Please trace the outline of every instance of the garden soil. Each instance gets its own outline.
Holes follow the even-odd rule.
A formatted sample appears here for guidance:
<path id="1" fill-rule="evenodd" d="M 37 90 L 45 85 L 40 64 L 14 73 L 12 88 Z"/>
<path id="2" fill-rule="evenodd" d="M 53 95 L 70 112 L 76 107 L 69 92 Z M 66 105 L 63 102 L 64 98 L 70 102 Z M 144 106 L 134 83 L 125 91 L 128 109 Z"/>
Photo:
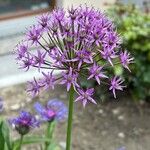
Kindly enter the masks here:
<path id="1" fill-rule="evenodd" d="M 110 98 L 107 101 L 103 102 L 98 98 L 97 105 L 92 104 L 88 104 L 84 109 L 80 102 L 75 103 L 74 117 L 73 130 L 72 138 L 73 146 L 72 150 L 116 150 L 123 147 L 127 150 L 150 150 L 150 105 L 146 103 L 142 102 L 134 102 L 131 97 L 127 94 L 123 94 L 116 99 Z M 5 110 L 0 115 L 3 115 L 7 118 L 17 115 L 18 110 L 20 109 L 33 111 L 32 104 L 36 101 L 40 101 L 44 103 L 48 100 L 53 98 L 57 98 L 63 100 L 68 106 L 68 101 L 66 92 L 64 87 L 60 86 L 56 87 L 53 91 L 42 92 L 39 97 L 32 99 L 30 97 L 25 91 L 26 85 L 21 85 L 12 86 L 7 88 L 0 89 L 0 95 L 4 100 L 4 104 Z M 61 147 L 65 147 L 66 129 L 66 122 L 62 123 L 59 123 L 55 131 L 54 137 L 56 141 Z M 32 145 L 30 146 L 25 146 L 24 149 L 33 150 L 40 150 L 40 145 Z M 31 132 L 32 135 L 36 133 L 40 135 L 43 134 L 42 128 L 38 128 Z M 12 136 L 17 138 L 18 137 L 17 133 L 13 130 Z"/>

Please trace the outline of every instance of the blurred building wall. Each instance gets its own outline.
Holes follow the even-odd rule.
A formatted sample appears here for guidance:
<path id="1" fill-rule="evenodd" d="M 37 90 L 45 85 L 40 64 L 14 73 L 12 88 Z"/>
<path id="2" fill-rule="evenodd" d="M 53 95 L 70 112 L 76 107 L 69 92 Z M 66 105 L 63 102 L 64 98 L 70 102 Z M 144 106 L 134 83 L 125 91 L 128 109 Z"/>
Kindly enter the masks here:
<path id="1" fill-rule="evenodd" d="M 57 0 L 57 6 L 62 7 L 63 5 L 64 8 L 68 8 L 68 7 L 73 5 L 74 6 L 79 6 L 81 4 L 87 4 L 89 6 L 94 6 L 95 8 L 106 9 L 107 7 L 108 6 L 104 4 L 112 4 L 117 0 Z"/>

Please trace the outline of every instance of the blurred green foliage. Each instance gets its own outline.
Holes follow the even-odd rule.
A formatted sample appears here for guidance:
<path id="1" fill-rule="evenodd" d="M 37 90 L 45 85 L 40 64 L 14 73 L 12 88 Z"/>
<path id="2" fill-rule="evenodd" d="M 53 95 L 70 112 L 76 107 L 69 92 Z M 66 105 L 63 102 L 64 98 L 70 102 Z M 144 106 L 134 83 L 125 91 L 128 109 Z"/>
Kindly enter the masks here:
<path id="1" fill-rule="evenodd" d="M 150 102 L 150 14 L 143 12 L 135 7 L 134 5 L 124 5 L 120 3 L 118 3 L 112 7 L 108 10 L 108 14 L 113 18 L 116 25 L 117 25 L 117 29 L 118 31 L 121 35 L 123 39 L 123 48 L 128 50 L 132 55 L 135 59 L 135 63 L 130 67 L 132 72 L 130 73 L 132 74 L 126 74 L 126 79 L 128 82 L 128 87 L 130 90 L 134 99 L 139 100 L 149 100 Z"/>

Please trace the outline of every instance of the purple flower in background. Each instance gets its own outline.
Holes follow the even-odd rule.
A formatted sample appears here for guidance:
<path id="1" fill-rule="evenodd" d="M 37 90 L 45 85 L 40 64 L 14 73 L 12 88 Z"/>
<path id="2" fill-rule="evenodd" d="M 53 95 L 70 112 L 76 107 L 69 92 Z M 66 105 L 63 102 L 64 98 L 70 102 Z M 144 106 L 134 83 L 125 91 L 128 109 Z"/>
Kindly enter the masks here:
<path id="1" fill-rule="evenodd" d="M 121 84 L 125 81 L 120 77 L 115 76 L 115 78 L 114 76 L 111 80 L 111 85 L 109 89 L 110 91 L 111 89 L 113 93 L 115 98 L 116 98 L 116 92 L 114 91 L 119 90 L 121 90 L 122 91 L 124 87 L 127 87 L 122 85 Z"/>
<path id="2" fill-rule="evenodd" d="M 120 53 L 120 45 L 122 41 L 120 35 L 116 31 L 116 29 L 114 25 L 106 15 L 100 11 L 86 6 L 80 6 L 75 8 L 73 7 L 65 11 L 64 9 L 55 9 L 50 13 L 44 14 L 37 19 L 37 24 L 30 27 L 26 34 L 25 44 L 20 43 L 25 46 L 20 47 L 19 45 L 16 49 L 18 63 L 21 63 L 21 68 L 25 68 L 27 70 L 31 68 L 37 68 L 43 75 L 43 80 L 42 78 L 38 80 L 34 79 L 34 81 L 29 83 L 29 87 L 28 91 L 33 95 L 31 96 L 36 96 L 42 88 L 47 89 L 54 89 L 55 84 L 62 84 L 66 86 L 67 91 L 69 91 L 71 86 L 73 86 L 75 90 L 79 95 L 80 99 L 82 99 L 84 105 L 89 101 L 95 102 L 90 98 L 92 94 L 87 91 L 82 91 L 81 76 L 84 76 L 87 80 L 92 79 L 96 80 L 98 84 L 103 83 L 107 85 L 112 75 L 109 73 L 108 69 L 112 70 L 115 65 L 119 63 L 125 68 L 129 69 L 128 65 L 132 62 L 133 58 L 130 57 L 129 53 L 125 52 Z M 120 81 L 112 81 L 110 85 L 115 97 L 115 90 L 120 89 L 122 90 L 122 86 L 120 87 Z M 33 47 L 36 47 L 37 53 L 28 50 Z M 54 75 L 57 70 L 61 75 L 56 77 Z M 114 87 L 114 82 L 118 82 L 116 84 Z M 26 48 L 26 43 L 29 45 Z M 80 98 L 83 96 L 85 98 Z M 82 93 L 86 93 L 85 95 Z"/>
<path id="3" fill-rule="evenodd" d="M 49 100 L 46 105 L 47 106 L 43 106 L 41 103 L 37 102 L 34 105 L 34 107 L 38 114 L 40 115 L 41 119 L 41 120 L 50 122 L 51 121 L 55 120 L 60 122 L 65 120 L 66 118 L 67 120 L 68 110 L 68 109 L 64 103 L 59 100 L 55 99 L 51 99 L 53 100 Z"/>
<path id="4" fill-rule="evenodd" d="M 91 97 L 94 93 L 94 89 L 92 88 L 88 89 L 86 91 L 79 89 L 78 90 L 79 97 L 74 101 L 81 101 L 83 103 L 83 107 L 85 107 L 88 102 L 93 102 L 91 103 L 97 104 L 95 100 Z"/>
<path id="5" fill-rule="evenodd" d="M 130 63 L 133 63 L 134 58 L 133 58 L 129 55 L 131 54 L 126 51 L 120 53 L 120 57 L 121 63 L 123 66 L 124 67 L 130 71 L 131 72 L 128 66 Z"/>
<path id="6" fill-rule="evenodd" d="M 0 96 L 0 114 L 2 112 L 4 108 L 3 104 L 3 100 Z"/>
<path id="7" fill-rule="evenodd" d="M 117 149 L 118 150 L 126 150 L 126 146 L 125 148 L 124 146 Z"/>
<path id="8" fill-rule="evenodd" d="M 32 128 L 38 127 L 39 125 L 39 123 L 35 117 L 36 116 L 34 116 L 28 112 L 24 111 L 21 111 L 19 115 L 19 116 L 9 120 L 9 122 L 12 126 L 16 127 L 15 128 L 19 133 L 19 134 L 23 135 L 27 134 L 30 130 Z"/>

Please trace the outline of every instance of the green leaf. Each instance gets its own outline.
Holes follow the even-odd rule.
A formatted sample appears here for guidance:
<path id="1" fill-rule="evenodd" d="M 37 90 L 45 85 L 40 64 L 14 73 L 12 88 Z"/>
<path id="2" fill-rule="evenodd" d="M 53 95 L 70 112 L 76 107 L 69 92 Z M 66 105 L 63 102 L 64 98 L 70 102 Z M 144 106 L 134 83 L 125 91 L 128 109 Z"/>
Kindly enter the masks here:
<path id="1" fill-rule="evenodd" d="M 23 138 L 23 140 L 22 144 L 27 144 L 40 143 L 47 142 L 50 140 L 48 138 L 35 136 L 27 136 Z M 18 139 L 14 142 L 16 146 L 17 142 L 18 144 L 20 139 Z"/>
<path id="2" fill-rule="evenodd" d="M 18 145 L 14 145 L 13 148 L 13 150 L 17 150 L 18 149 Z"/>
<path id="3" fill-rule="evenodd" d="M 46 148 L 51 144 L 53 137 L 53 135 L 56 123 L 55 121 L 51 121 L 53 122 L 49 122 L 48 125 L 46 133 L 46 138 L 50 139 L 49 140 L 48 142 L 45 142 L 45 146 Z"/>
<path id="4" fill-rule="evenodd" d="M 143 77 L 144 82 L 146 82 L 150 84 L 150 71 L 146 71 L 148 72 L 144 72 Z"/>
<path id="5" fill-rule="evenodd" d="M 2 132 L 4 139 L 6 143 L 7 148 L 10 150 L 12 150 L 12 145 L 10 137 L 10 132 L 8 124 L 6 121 L 3 121 L 2 126 Z"/>
<path id="6" fill-rule="evenodd" d="M 3 149 L 7 150 L 11 150 L 13 149 L 9 149 L 5 141 L 5 148 Z"/>
<path id="7" fill-rule="evenodd" d="M 51 143 L 48 147 L 47 150 L 61 150 L 59 146 L 55 143 Z"/>
<path id="8" fill-rule="evenodd" d="M 56 125 L 56 122 L 55 121 L 51 121 L 53 122 L 49 123 L 47 131 L 47 138 L 51 138 L 49 139 L 52 140 L 53 133 Z"/>
<path id="9" fill-rule="evenodd" d="M 0 150 L 4 150 L 5 145 L 5 141 L 3 136 L 2 127 L 3 124 L 1 120 L 0 125 Z"/>

